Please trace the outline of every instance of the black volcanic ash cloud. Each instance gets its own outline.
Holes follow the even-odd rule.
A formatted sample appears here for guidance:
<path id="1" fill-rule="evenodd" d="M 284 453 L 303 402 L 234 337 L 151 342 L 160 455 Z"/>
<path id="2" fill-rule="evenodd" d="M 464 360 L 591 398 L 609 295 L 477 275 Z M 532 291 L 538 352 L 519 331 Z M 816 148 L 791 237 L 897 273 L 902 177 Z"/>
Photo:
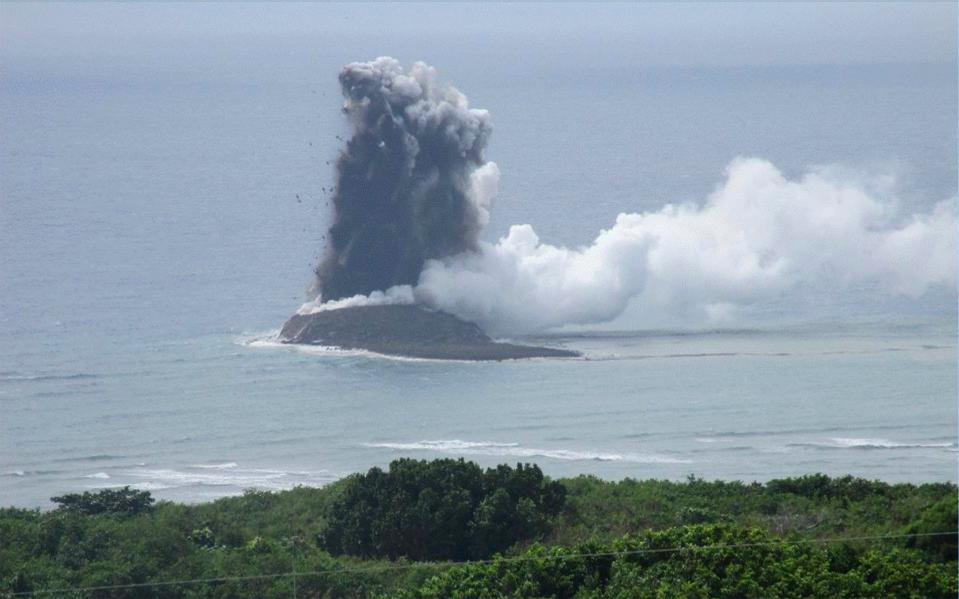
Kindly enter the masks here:
<path id="1" fill-rule="evenodd" d="M 426 260 L 448 257 L 477 247 L 477 236 L 488 219 L 488 206 L 472 190 L 471 176 L 479 167 L 496 170 L 492 162 L 484 166 L 482 153 L 491 131 L 488 112 L 469 108 L 466 97 L 455 89 L 436 85 L 434 69 L 423 63 L 415 63 L 407 74 L 393 58 L 382 57 L 373 61 L 347 64 L 338 76 L 346 101 L 343 109 L 353 125 L 353 135 L 338 159 L 333 222 L 324 259 L 316 269 L 318 290 L 323 302 L 384 290 L 397 285 L 415 285 Z"/>

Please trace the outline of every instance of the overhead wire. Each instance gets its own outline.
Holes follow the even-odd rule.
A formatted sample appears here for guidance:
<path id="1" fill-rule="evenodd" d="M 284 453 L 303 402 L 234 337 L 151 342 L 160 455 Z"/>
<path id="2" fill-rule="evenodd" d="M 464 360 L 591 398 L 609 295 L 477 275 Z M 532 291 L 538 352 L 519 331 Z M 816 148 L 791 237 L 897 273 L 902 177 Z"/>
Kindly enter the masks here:
<path id="1" fill-rule="evenodd" d="M 283 578 L 300 578 L 330 574 L 345 574 L 428 568 L 446 569 L 462 566 L 525 562 L 543 560 L 567 560 L 598 557 L 618 557 L 638 555 L 672 553 L 684 551 L 696 551 L 796 545 L 892 540 L 896 539 L 953 536 L 959 536 L 959 530 L 923 533 L 903 533 L 822 538 L 799 539 L 737 543 L 723 543 L 708 545 L 687 545 L 617 551 L 515 556 L 466 561 L 393 563 L 356 567 L 333 568 L 308 571 L 296 571 L 275 573 L 202 578 L 80 587 L 68 587 L 6 593 L 6 597 L 26 597 L 56 594 L 146 588 L 155 587 L 249 581 Z"/>

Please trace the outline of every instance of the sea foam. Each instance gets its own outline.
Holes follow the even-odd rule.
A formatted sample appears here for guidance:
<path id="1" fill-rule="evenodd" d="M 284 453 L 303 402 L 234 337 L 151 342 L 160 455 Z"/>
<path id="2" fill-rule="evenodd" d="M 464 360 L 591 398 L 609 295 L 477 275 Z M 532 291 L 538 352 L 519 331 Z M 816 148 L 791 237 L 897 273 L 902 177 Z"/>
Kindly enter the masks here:
<path id="1" fill-rule="evenodd" d="M 518 443 L 503 443 L 483 441 L 475 442 L 454 439 L 452 440 L 427 440 L 416 442 L 397 442 L 363 443 L 366 447 L 390 449 L 400 451 L 429 451 L 462 455 L 478 455 L 532 458 L 537 457 L 568 461 L 601 461 L 642 463 L 653 464 L 657 463 L 668 464 L 691 463 L 691 460 L 662 455 L 652 454 L 602 452 L 589 450 L 555 449 L 524 447 Z"/>

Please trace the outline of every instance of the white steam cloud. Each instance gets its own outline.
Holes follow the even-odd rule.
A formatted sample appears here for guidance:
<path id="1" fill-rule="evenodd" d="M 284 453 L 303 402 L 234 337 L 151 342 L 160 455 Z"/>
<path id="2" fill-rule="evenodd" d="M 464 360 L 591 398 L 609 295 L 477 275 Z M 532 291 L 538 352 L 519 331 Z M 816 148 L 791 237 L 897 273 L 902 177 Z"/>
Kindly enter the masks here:
<path id="1" fill-rule="evenodd" d="M 427 263 L 413 292 L 417 301 L 473 321 L 493 332 L 531 332 L 569 324 L 591 324 L 610 320 L 623 313 L 631 299 L 642 294 L 642 301 L 685 312 L 696 310 L 717 319 L 736 307 L 773 296 L 800 283 L 832 283 L 840 286 L 872 281 L 889 293 L 919 296 L 932 285 L 956 285 L 956 200 L 939 202 L 930 213 L 900 217 L 894 200 L 881 201 L 863 185 L 821 168 L 795 181 L 787 179 L 772 163 L 758 159 L 737 159 L 728 166 L 726 181 L 702 205 L 668 205 L 654 213 L 620 214 L 613 227 L 600 233 L 589 247 L 573 249 L 542 243 L 530 225 L 516 225 L 495 244 L 482 243 L 479 250 Z"/>
<path id="2" fill-rule="evenodd" d="M 420 303 L 476 323 L 492 333 L 513 334 L 534 332 L 566 325 L 603 323 L 621 315 L 634 298 L 651 307 L 721 319 L 743 305 L 775 297 L 802 283 L 848 286 L 869 282 L 885 293 L 917 297 L 933 286 L 955 286 L 957 265 L 957 200 L 940 201 L 929 213 L 901 215 L 896 200 L 832 169 L 814 169 L 798 180 L 789 180 L 768 160 L 739 158 L 728 165 L 725 182 L 700 205 L 667 205 L 657 212 L 620 214 L 611 228 L 600 232 L 591 245 L 575 249 L 542 243 L 530 224 L 515 225 L 495 244 L 481 242 L 477 250 L 427 262 L 415 287 L 397 286 L 382 292 L 318 305 L 306 303 L 301 311 L 390 303 Z M 499 170 L 492 162 L 472 174 L 470 196 L 485 225 L 498 185 Z"/>

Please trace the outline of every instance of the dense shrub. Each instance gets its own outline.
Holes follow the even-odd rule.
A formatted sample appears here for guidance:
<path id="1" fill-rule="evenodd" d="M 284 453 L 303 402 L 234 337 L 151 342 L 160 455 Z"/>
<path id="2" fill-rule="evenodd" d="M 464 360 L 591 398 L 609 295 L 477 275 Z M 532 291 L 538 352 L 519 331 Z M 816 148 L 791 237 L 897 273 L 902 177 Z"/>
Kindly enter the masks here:
<path id="1" fill-rule="evenodd" d="M 142 586 L 58 594 L 89 598 L 290 598 L 294 563 L 299 596 L 334 598 L 401 597 L 574 597 L 581 599 L 644 597 L 956 597 L 956 524 L 959 501 L 955 484 L 890 484 L 818 475 L 763 484 L 695 479 L 681 482 L 627 479 L 611 483 L 587 475 L 550 483 L 535 466 L 483 470 L 474 464 L 448 459 L 430 463 L 401 460 L 387 472 L 376 470 L 317 489 L 301 487 L 278 493 L 254 491 L 204 504 L 154 503 L 149 495 L 125 490 L 75 495 L 51 511 L 0 508 L 0 595 L 77 587 L 210 579 L 219 581 Z M 503 552 L 492 565 L 451 566 L 440 562 L 388 562 L 348 556 L 332 557 L 316 540 L 328 541 L 338 519 L 361 513 L 380 518 L 376 527 L 340 528 L 340 534 L 352 529 L 363 542 L 391 542 L 402 551 L 404 543 L 425 543 L 431 552 L 463 550 L 468 556 Z M 532 538 L 543 542 L 521 554 Z M 586 558 L 581 553 L 606 553 Z"/>
<path id="2" fill-rule="evenodd" d="M 538 466 L 518 464 L 515 468 L 504 465 L 484 471 L 475 463 L 451 459 L 428 461 L 401 459 L 391 463 L 388 472 L 375 467 L 366 474 L 352 477 L 329 512 L 327 529 L 320 539 L 321 545 L 334 554 L 343 553 L 365 557 L 405 557 L 422 560 L 485 558 L 520 541 L 534 538 L 548 531 L 551 519 L 564 506 L 565 487 L 545 478 Z"/>
<path id="3" fill-rule="evenodd" d="M 106 489 L 96 492 L 85 492 L 81 494 L 68 494 L 51 498 L 53 502 L 59 504 L 59 509 L 85 515 L 115 514 L 130 516 L 136 515 L 150 509 L 154 501 L 149 492 L 145 491 L 136 491 L 127 486 L 119 489 Z"/>
<path id="4" fill-rule="evenodd" d="M 959 500 L 953 495 L 945 497 L 922 512 L 916 520 L 909 525 L 906 532 L 917 536 L 908 539 L 907 546 L 917 548 L 926 552 L 934 559 L 941 561 L 957 560 L 957 535 L 944 535 L 936 534 L 945 531 L 955 531 L 959 522 Z"/>
<path id="5" fill-rule="evenodd" d="M 766 486 L 768 490 L 777 493 L 789 493 L 812 499 L 833 498 L 840 498 L 850 501 L 860 501 L 868 496 L 880 496 L 888 494 L 892 486 L 886 483 L 848 476 L 832 478 L 824 474 L 813 474 L 794 478 L 771 480 Z"/>
<path id="6" fill-rule="evenodd" d="M 578 599 L 741 598 L 767 599 L 812 597 L 821 598 L 951 598 L 957 595 L 955 564 L 926 563 L 917 552 L 902 549 L 867 552 L 848 569 L 839 569 L 826 548 L 810 544 L 779 542 L 760 530 L 724 525 L 699 525 L 624 537 L 608 545 L 586 544 L 571 548 L 535 546 L 517 558 L 499 558 L 491 562 L 456 567 L 430 579 L 418 589 L 400 591 L 390 596 L 406 599 L 511 599 L 573 596 Z"/>

